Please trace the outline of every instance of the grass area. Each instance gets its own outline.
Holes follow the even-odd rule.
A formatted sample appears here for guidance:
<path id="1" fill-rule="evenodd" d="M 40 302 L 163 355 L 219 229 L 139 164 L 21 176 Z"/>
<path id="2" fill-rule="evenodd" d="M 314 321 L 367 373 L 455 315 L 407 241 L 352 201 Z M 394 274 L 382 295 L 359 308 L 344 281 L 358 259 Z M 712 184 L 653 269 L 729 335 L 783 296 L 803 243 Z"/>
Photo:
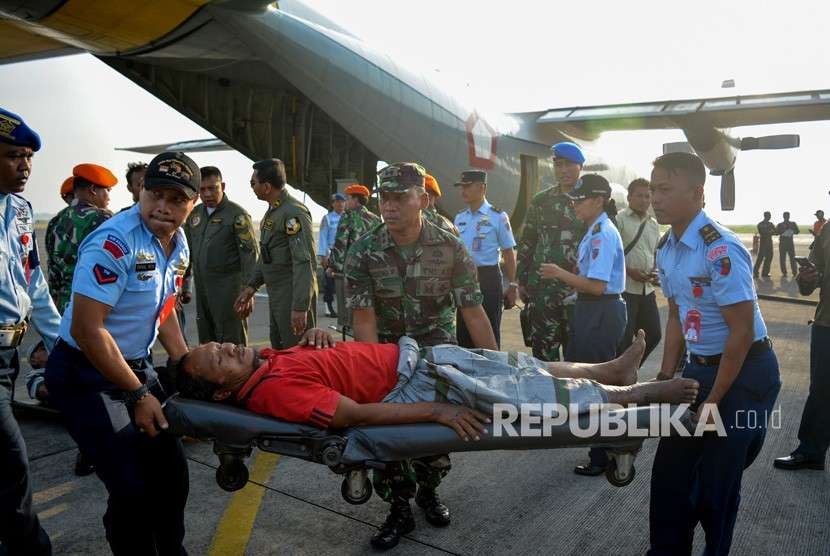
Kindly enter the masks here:
<path id="1" fill-rule="evenodd" d="M 726 227 L 736 233 L 752 234 L 757 233 L 757 228 L 755 224 L 743 224 L 739 225 L 727 225 Z"/>

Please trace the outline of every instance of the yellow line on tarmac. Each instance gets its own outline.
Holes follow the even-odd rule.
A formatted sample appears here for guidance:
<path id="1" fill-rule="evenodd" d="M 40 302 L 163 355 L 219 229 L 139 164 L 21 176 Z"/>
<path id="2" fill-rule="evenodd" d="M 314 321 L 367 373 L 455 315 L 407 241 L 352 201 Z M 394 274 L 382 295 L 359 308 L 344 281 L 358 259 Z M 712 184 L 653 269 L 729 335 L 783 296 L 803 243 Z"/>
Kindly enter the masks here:
<path id="1" fill-rule="evenodd" d="M 213 538 L 208 552 L 208 556 L 228 556 L 243 555 L 247 546 L 265 491 L 261 484 L 265 484 L 271 476 L 279 460 L 279 455 L 265 452 L 257 452 L 251 466 L 250 480 L 245 487 L 234 494 L 224 512 Z"/>

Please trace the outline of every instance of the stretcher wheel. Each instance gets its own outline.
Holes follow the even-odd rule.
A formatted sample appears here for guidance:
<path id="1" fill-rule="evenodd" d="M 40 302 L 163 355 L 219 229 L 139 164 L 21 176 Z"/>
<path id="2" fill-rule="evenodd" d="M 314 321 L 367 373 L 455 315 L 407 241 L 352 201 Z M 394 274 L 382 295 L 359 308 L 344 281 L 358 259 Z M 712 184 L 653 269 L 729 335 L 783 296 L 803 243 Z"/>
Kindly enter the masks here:
<path id="1" fill-rule="evenodd" d="M 234 492 L 243 488 L 248 481 L 249 477 L 249 473 L 247 467 L 243 461 L 231 461 L 220 464 L 216 471 L 216 483 L 224 490 L 230 492 Z"/>
<path id="2" fill-rule="evenodd" d="M 360 477 L 351 477 L 348 474 L 341 484 L 341 494 L 344 500 L 350 504 L 355 505 L 360 505 L 365 503 L 371 498 L 373 491 L 371 482 L 364 472 Z"/>
<path id="3" fill-rule="evenodd" d="M 610 484 L 616 487 L 622 487 L 626 486 L 632 482 L 636 474 L 636 470 L 633 464 L 630 467 L 630 471 L 625 475 L 618 467 L 616 459 L 611 459 L 606 468 L 605 473 L 607 479 Z"/>

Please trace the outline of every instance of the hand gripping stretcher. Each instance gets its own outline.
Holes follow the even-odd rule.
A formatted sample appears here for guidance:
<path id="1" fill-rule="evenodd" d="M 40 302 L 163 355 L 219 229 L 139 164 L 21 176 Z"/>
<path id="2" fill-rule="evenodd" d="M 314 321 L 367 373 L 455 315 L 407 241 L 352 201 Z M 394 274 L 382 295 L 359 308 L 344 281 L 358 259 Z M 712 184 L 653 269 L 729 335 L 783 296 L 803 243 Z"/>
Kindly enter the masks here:
<path id="1" fill-rule="evenodd" d="M 571 422 L 552 427 L 539 436 L 493 435 L 493 425 L 488 425 L 488 433 L 478 441 L 464 441 L 451 428 L 435 423 L 359 427 L 340 430 L 325 430 L 306 425 L 286 422 L 227 405 L 186 399 L 173 395 L 163 406 L 169 425 L 169 433 L 213 442 L 213 450 L 220 462 L 215 475 L 218 485 L 227 492 L 242 489 L 249 478 L 245 458 L 250 456 L 253 448 L 327 465 L 334 473 L 345 475 L 340 489 L 343 499 L 352 504 L 363 504 L 371 498 L 372 488 L 368 473 L 369 469 L 383 469 L 387 462 L 458 452 L 494 450 L 524 450 L 596 446 L 608 447 L 609 461 L 605 476 L 612 485 L 620 487 L 630 484 L 635 475 L 634 461 L 644 439 L 659 434 L 653 425 L 660 414 L 656 406 L 619 409 L 627 428 L 625 434 L 612 438 L 601 436 L 598 430 L 592 435 L 574 434 L 588 429 L 589 414 L 581 414 L 570 419 L 577 420 L 578 428 Z M 681 421 L 688 423 L 686 415 Z"/>

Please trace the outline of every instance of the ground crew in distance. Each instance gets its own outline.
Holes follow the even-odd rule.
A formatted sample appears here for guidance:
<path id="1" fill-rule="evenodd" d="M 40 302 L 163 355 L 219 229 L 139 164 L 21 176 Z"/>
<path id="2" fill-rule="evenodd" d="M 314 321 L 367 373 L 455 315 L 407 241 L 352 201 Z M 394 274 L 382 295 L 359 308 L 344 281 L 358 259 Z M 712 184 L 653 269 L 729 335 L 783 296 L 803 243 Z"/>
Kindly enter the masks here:
<path id="1" fill-rule="evenodd" d="M 700 523 L 706 536 L 705 554 L 722 555 L 729 553 L 740 500 L 741 481 L 744 470 L 752 464 L 763 446 L 769 416 L 781 385 L 778 366 L 757 301 L 750 255 L 736 235 L 710 218 L 703 209 L 706 172 L 703 162 L 695 155 L 678 152 L 657 157 L 651 176 L 653 208 L 658 222 L 672 227 L 659 241 L 657 259 L 660 282 L 670 307 L 665 331 L 663 358 L 657 380 L 672 378 L 686 352 L 682 376 L 697 380 L 700 385 L 694 420 L 713 427 L 701 437 L 661 437 L 652 467 L 650 518 L 650 555 L 691 554 L 695 527 Z"/>
<path id="2" fill-rule="evenodd" d="M 518 284 L 516 280 L 516 257 L 514 249 L 516 245 L 507 213 L 491 205 L 486 199 L 487 173 L 482 171 L 471 170 L 462 172 L 460 179 L 454 186 L 461 188 L 461 196 L 468 208 L 459 212 L 454 218 L 454 225 L 459 231 L 460 236 L 475 264 L 480 288 L 483 296 L 483 306 L 492 327 L 497 346 L 500 346 L 500 332 L 502 312 L 504 308 L 509 309 L 515 305 L 518 294 Z M 463 319 L 459 318 L 457 329 L 458 344 L 464 347 L 474 347 Z M 499 262 L 503 257 L 508 286 L 504 291 L 501 268 Z"/>
<path id="3" fill-rule="evenodd" d="M 275 348 L 286 348 L 296 345 L 305 330 L 316 324 L 316 303 L 317 293 L 315 244 L 312 231 L 311 215 L 306 206 L 291 196 L 286 189 L 286 177 L 284 163 L 278 159 L 266 159 L 254 163 L 250 184 L 257 198 L 268 203 L 269 207 L 262 219 L 260 226 L 260 257 L 251 276 L 234 304 L 235 309 L 241 318 L 246 318 L 252 310 L 254 293 L 265 283 L 269 297 L 270 335 L 271 346 Z"/>
<path id="4" fill-rule="evenodd" d="M 335 293 L 335 280 L 332 274 L 326 271 L 329 265 L 330 253 L 335 241 L 339 223 L 346 206 L 346 196 L 339 192 L 331 195 L 331 210 L 323 218 L 319 229 L 318 250 L 318 256 L 320 260 L 320 266 L 325 272 L 323 300 L 326 306 L 327 317 L 338 317 L 333 305 Z"/>
<path id="5" fill-rule="evenodd" d="M 778 233 L 776 227 L 771 221 L 771 214 L 768 210 L 763 213 L 764 219 L 757 224 L 757 230 L 759 237 L 759 249 L 753 269 L 753 273 L 754 277 L 758 277 L 760 268 L 762 267 L 762 276 L 768 279 L 773 256 L 773 243 L 772 236 Z"/>
<path id="6" fill-rule="evenodd" d="M 108 210 L 110 191 L 117 183 L 117 179 L 107 168 L 93 164 L 79 164 L 73 168 L 73 203 L 59 212 L 45 239 L 45 244 L 48 255 L 48 273 L 50 292 L 58 310 L 62 314 L 69 303 L 72 283 L 79 245 L 97 227 L 112 216 L 112 212 Z"/>
<path id="7" fill-rule="evenodd" d="M 234 303 L 255 269 L 258 253 L 251 216 L 241 206 L 231 201 L 226 194 L 226 186 L 219 169 L 213 166 L 205 166 L 200 169 L 201 179 L 199 193 L 202 203 L 194 208 L 184 225 L 184 229 L 190 249 L 190 262 L 182 290 L 181 303 L 189 303 L 191 299 L 191 273 L 195 280 L 196 306 L 199 343 L 214 341 L 247 345 L 247 318 L 241 318 L 234 309 Z"/>
<path id="8" fill-rule="evenodd" d="M 787 270 L 786 265 L 788 258 L 791 266 L 793 277 L 797 272 L 796 267 L 794 243 L 794 235 L 801 233 L 796 223 L 790 220 L 790 212 L 783 212 L 783 222 L 778 223 L 776 230 L 779 237 L 779 259 L 782 275 L 787 277 Z"/>
<path id="9" fill-rule="evenodd" d="M 540 268 L 541 277 L 546 280 L 557 280 L 563 282 L 578 293 L 570 329 L 566 359 L 570 361 L 588 363 L 610 360 L 616 353 L 626 326 L 627 317 L 625 303 L 621 296 L 625 288 L 625 265 L 624 250 L 620 234 L 609 217 L 616 214 L 614 202 L 611 198 L 611 186 L 605 178 L 596 174 L 588 174 L 581 177 L 568 195 L 572 199 L 575 216 L 588 226 L 588 230 L 578 246 L 578 266 L 576 274 L 553 263 L 543 263 Z M 605 448 L 590 448 L 588 463 L 579 465 L 574 468 L 576 475 L 595 476 L 602 474 L 609 462 Z"/>
<path id="10" fill-rule="evenodd" d="M 433 176 L 427 174 L 425 177 L 425 188 L 429 197 L 429 205 L 423 212 L 423 216 L 437 226 L 459 237 L 459 232 L 453 223 L 439 212 L 437 206 L 437 200 L 443 195 L 439 183 Z"/>
<path id="11" fill-rule="evenodd" d="M 381 223 L 380 217 L 373 213 L 366 207 L 370 193 L 368 187 L 358 184 L 354 184 L 347 187 L 344 192 L 347 197 L 346 210 L 340 220 L 338 226 L 334 244 L 331 249 L 329 264 L 330 274 L 343 274 L 346 255 L 352 244 L 361 236 Z"/>
<path id="12" fill-rule="evenodd" d="M 188 493 L 188 469 L 179 437 L 158 433 L 168 426 L 160 405 L 166 395 L 149 360 L 150 350 L 157 337 L 172 361 L 178 361 L 188 350 L 175 314 L 176 297 L 180 290 L 190 254 L 182 225 L 195 204 L 200 184 L 199 166 L 181 152 L 163 152 L 150 162 L 139 203 L 102 224 L 80 246 L 71 302 L 61 321 L 60 338 L 47 363 L 46 382 L 53 405 L 62 413 L 69 433 L 93 464 L 109 495 L 104 522 L 107 539 L 113 554 L 184 554 L 184 510 Z"/>
<path id="13" fill-rule="evenodd" d="M 457 306 L 477 347 L 496 350 L 495 339 L 484 309 L 473 262 L 460 239 L 426 220 L 421 214 L 429 202 L 424 186 L 425 169 L 415 163 L 397 163 L 379 172 L 379 195 L 383 223 L 361 236 L 349 249 L 345 267 L 347 305 L 352 311 L 355 340 L 370 343 L 396 343 L 404 336 L 410 336 L 422 347 L 456 342 L 455 318 Z M 391 505 L 389 516 L 370 541 L 374 547 L 384 549 L 397 545 L 401 537 L 414 529 L 415 525 L 410 506 L 412 497 L 424 511 L 427 521 L 436 527 L 450 524 L 450 511 L 435 492 L 451 466 L 449 455 L 438 455 L 389 465 L 374 475 L 375 492 Z"/>
<path id="14" fill-rule="evenodd" d="M 518 243 L 517 266 L 517 279 L 520 297 L 525 304 L 526 327 L 523 331 L 527 345 L 532 345 L 534 357 L 547 361 L 556 361 L 564 357 L 559 348 L 567 345 L 569 308 L 562 303 L 572 290 L 563 282 L 555 280 L 542 280 L 539 274 L 540 264 L 553 263 L 567 270 L 573 269 L 576 264 L 577 247 L 585 232 L 585 225 L 577 220 L 567 193 L 571 191 L 579 178 L 585 158 L 579 146 L 570 142 L 561 142 L 551 148 L 557 184 L 536 194 L 529 205 L 521 238 Z"/>
<path id="15" fill-rule="evenodd" d="M 0 216 L 0 254 L 5 262 L 0 284 L 0 550 L 10 555 L 52 555 L 51 542 L 32 507 L 32 488 L 26 446 L 11 406 L 15 378 L 19 372 L 18 347 L 22 341 L 28 322 L 34 325 L 50 351 L 57 340 L 60 317 L 52 301 L 40 265 L 34 227 L 34 215 L 31 204 L 21 196 L 31 174 L 33 153 L 41 148 L 41 138 L 16 114 L 0 108 Z"/>

